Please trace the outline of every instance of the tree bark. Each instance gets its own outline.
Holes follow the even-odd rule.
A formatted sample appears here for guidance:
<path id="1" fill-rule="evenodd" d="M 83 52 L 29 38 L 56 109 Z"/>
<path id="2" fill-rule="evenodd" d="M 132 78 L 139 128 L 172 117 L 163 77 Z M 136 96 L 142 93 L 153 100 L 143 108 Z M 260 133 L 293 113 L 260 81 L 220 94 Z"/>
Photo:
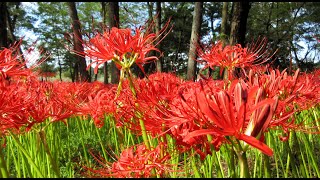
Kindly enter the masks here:
<path id="1" fill-rule="evenodd" d="M 108 7 L 109 8 L 108 11 L 109 19 L 108 24 L 110 28 L 115 27 L 119 28 L 119 2 L 109 2 Z M 112 61 L 110 66 L 111 72 L 111 83 L 113 84 L 117 84 L 119 81 L 120 76 L 120 72 L 117 68 L 114 62 Z"/>
<path id="2" fill-rule="evenodd" d="M 245 39 L 247 20 L 248 16 L 250 8 L 251 8 L 251 4 L 252 3 L 243 1 L 244 2 L 234 2 L 233 1 L 234 5 L 232 20 L 231 25 L 230 40 L 229 44 L 231 45 L 240 44 L 244 47 L 245 45 Z"/>
<path id="3" fill-rule="evenodd" d="M 14 34 L 15 27 L 17 16 L 18 15 L 14 15 L 13 18 L 14 19 L 11 19 L 9 10 L 10 9 L 6 8 L 7 12 L 6 13 L 6 19 L 7 29 L 8 41 L 8 45 L 13 43 L 17 41 L 17 39 Z M 22 50 L 20 45 L 18 50 L 21 61 L 21 62 L 25 62 L 25 59 Z M 20 2 L 17 2 L 16 6 L 16 10 L 19 10 L 20 4 Z M 26 64 L 25 67 L 27 67 Z"/>
<path id="4" fill-rule="evenodd" d="M 84 51 L 81 41 L 82 43 L 82 36 L 80 32 L 80 23 L 77 12 L 75 2 L 67 2 L 67 3 L 69 10 L 69 14 L 71 18 L 72 22 L 73 30 L 74 50 L 77 52 L 82 52 Z M 86 61 L 84 57 L 79 56 L 75 54 L 76 61 L 75 70 L 75 81 L 86 82 L 90 82 L 90 79 L 88 71 L 86 69 Z M 77 74 L 79 73 L 80 75 Z"/>
<path id="5" fill-rule="evenodd" d="M 192 26 L 192 30 L 190 42 L 189 56 L 188 61 L 187 76 L 187 80 L 191 80 L 195 81 L 196 79 L 196 61 L 195 61 L 197 57 L 196 53 L 196 49 L 198 44 L 200 33 L 200 29 L 202 21 L 202 16 L 203 2 L 195 2 L 194 12 Z"/>
<path id="6" fill-rule="evenodd" d="M 104 2 L 101 2 L 102 12 L 101 12 L 103 19 L 103 24 L 104 26 L 107 22 L 107 9 L 106 2 L 102 1 Z M 108 84 L 108 77 L 109 79 L 108 72 L 108 62 L 105 62 L 104 65 L 103 69 L 104 77 L 104 84 Z M 95 76 L 95 80 L 96 78 L 98 76 Z"/>
<path id="7" fill-rule="evenodd" d="M 0 49 L 5 48 L 3 47 L 8 48 L 8 40 L 7 23 L 7 7 L 6 2 L 0 2 L 0 12 L 1 10 L 0 19 L 0 35 L 1 33 L 0 40 Z"/>
<path id="8" fill-rule="evenodd" d="M 228 12 L 228 2 L 223 2 L 222 14 L 221 29 L 220 33 L 221 35 L 221 40 L 224 46 L 225 45 L 227 44 L 227 28 Z"/>
<path id="9" fill-rule="evenodd" d="M 158 36 L 161 28 L 161 3 L 162 2 L 158 1 L 156 3 L 156 15 L 157 13 L 156 20 L 156 33 Z M 156 68 L 157 72 L 162 72 L 162 66 L 163 62 L 161 61 L 163 61 L 162 57 L 159 56 L 159 59 L 156 64 Z M 157 48 L 161 51 L 161 44 L 159 44 Z M 159 41 L 161 38 L 162 37 L 159 37 Z"/>

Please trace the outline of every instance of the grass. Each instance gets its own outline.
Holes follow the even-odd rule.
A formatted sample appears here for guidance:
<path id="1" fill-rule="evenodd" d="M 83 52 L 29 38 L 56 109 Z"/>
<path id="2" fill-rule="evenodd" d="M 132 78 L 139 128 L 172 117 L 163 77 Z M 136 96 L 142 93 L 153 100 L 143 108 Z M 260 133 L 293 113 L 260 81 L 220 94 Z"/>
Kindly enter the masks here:
<path id="1" fill-rule="evenodd" d="M 114 123 L 110 117 L 106 116 L 105 121 L 105 125 L 101 128 L 96 127 L 90 118 L 79 117 L 75 117 L 67 119 L 66 124 L 62 122 L 56 122 L 49 125 L 43 131 L 39 131 L 40 127 L 34 129 L 26 133 L 17 135 L 12 134 L 6 137 L 6 146 L 3 150 L 6 166 L 9 171 L 9 177 L 21 178 L 34 177 L 47 177 L 51 178 L 56 177 L 69 178 L 88 177 L 85 167 L 90 168 L 102 167 L 95 158 L 101 158 L 111 163 L 115 161 L 123 149 L 135 144 L 143 142 L 141 137 L 138 138 L 125 128 L 116 129 Z M 255 149 L 247 150 L 247 155 L 251 177 L 261 178 L 264 177 L 275 177 L 280 178 L 294 177 L 319 178 L 320 148 L 319 134 L 315 134 L 307 135 L 301 132 L 291 132 L 289 140 L 285 142 L 280 141 L 279 136 L 282 132 L 275 129 L 269 131 L 266 135 L 266 143 L 274 150 L 274 157 L 267 157 Z M 175 148 L 175 141 L 167 135 L 168 149 L 171 155 L 170 162 L 172 166 L 172 171 L 167 173 L 167 177 L 202 177 L 206 178 L 215 177 L 236 177 L 240 170 L 237 164 L 232 157 L 234 155 L 229 153 L 228 146 L 224 145 L 219 151 L 207 156 L 203 161 L 192 151 L 180 153 Z M 318 117 L 320 112 L 319 107 L 302 112 L 295 117 L 298 119 L 311 121 Z M 49 152 L 45 150 L 47 145 Z M 231 166 L 232 162 L 235 167 Z"/>

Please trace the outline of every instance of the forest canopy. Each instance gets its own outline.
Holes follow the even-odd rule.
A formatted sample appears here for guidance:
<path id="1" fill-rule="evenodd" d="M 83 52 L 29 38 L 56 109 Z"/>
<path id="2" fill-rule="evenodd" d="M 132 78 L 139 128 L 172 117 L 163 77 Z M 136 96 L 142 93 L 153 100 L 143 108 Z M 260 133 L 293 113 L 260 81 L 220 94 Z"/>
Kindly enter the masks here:
<path id="1" fill-rule="evenodd" d="M 238 5 L 234 2 L 203 2 L 199 35 L 201 44 L 214 44 L 221 40 L 232 41 L 232 24 L 239 9 L 244 8 L 248 13 L 238 14 L 238 21 L 246 27 L 239 27 L 241 31 L 239 37 L 244 37 L 233 42 L 246 45 L 257 41 L 262 38 L 267 38 L 270 53 L 276 52 L 272 65 L 281 69 L 289 68 L 289 70 L 299 68 L 303 71 L 310 71 L 319 66 L 320 12 L 320 3 L 314 2 L 253 2 Z M 22 38 L 24 47 L 36 42 L 37 49 L 50 54 L 46 62 L 41 66 L 43 72 L 55 72 L 61 80 L 66 77 L 74 81 L 76 72 L 75 67 L 75 57 L 66 46 L 71 47 L 73 27 L 67 3 L 61 2 L 1 2 L 1 8 L 7 13 L 1 14 L 1 27 L 7 27 L 2 29 L 1 44 L 3 48 Z M 183 77 L 187 74 L 191 32 L 195 3 L 191 2 L 118 2 L 118 20 L 117 25 L 121 28 L 132 28 L 150 25 L 151 21 L 156 22 L 156 18 L 160 19 L 159 24 L 161 28 L 169 19 L 172 28 L 161 43 L 161 72 L 173 72 Z M 110 15 L 112 3 L 96 2 L 76 2 L 75 6 L 77 13 L 81 36 L 85 40 L 93 36 L 95 32 L 102 32 L 103 28 L 110 27 L 110 22 L 114 20 Z M 87 73 L 91 81 L 103 78 L 104 69 L 101 65 L 98 75 L 94 75 L 93 68 Z M 106 82 L 110 81 L 113 65 L 106 65 Z M 155 64 L 145 64 L 146 74 L 155 71 Z M 195 74 L 199 73 L 200 66 L 199 62 L 195 67 Z M 136 74 L 141 74 L 139 68 L 133 67 Z M 86 57 L 86 64 L 90 64 L 90 59 Z M 157 28 L 153 27 L 155 32 Z"/>

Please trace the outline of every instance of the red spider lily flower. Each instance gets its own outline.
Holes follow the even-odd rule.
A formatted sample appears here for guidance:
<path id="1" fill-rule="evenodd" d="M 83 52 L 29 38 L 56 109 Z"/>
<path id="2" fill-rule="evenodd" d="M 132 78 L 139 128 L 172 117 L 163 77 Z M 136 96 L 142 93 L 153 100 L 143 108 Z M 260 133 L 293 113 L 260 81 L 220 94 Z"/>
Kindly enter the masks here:
<path id="1" fill-rule="evenodd" d="M 34 81 L 30 81 L 26 83 L 27 88 L 26 91 L 27 96 L 25 97 L 25 101 L 30 102 L 26 107 L 29 116 L 31 117 L 28 126 L 29 130 L 35 124 L 41 123 L 46 120 L 50 118 L 50 122 L 63 121 L 70 117 L 74 115 L 86 115 L 87 111 L 82 111 L 84 106 L 88 104 L 88 95 L 90 95 L 90 92 L 96 93 L 96 89 L 97 90 L 102 87 L 95 88 L 94 85 L 86 83 L 79 84 L 79 83 L 54 82 L 40 82 L 36 80 Z"/>
<path id="2" fill-rule="evenodd" d="M 116 27 L 112 27 L 111 29 L 107 30 L 102 34 L 98 34 L 94 37 L 89 40 L 89 42 L 83 44 L 85 48 L 84 54 L 92 59 L 92 63 L 88 64 L 88 69 L 92 64 L 96 64 L 95 71 L 96 74 L 99 65 L 112 60 L 114 61 L 119 69 L 124 68 L 129 68 L 134 62 L 143 70 L 142 66 L 145 62 L 159 59 L 155 56 L 146 57 L 151 50 L 159 51 L 156 47 L 157 44 L 154 44 L 158 39 L 164 32 L 169 24 L 169 20 L 164 27 L 158 35 L 154 33 L 147 32 L 143 32 L 143 28 L 136 28 L 133 36 L 130 29 L 120 29 Z"/>
<path id="3" fill-rule="evenodd" d="M 181 79 L 172 74 L 164 73 L 156 73 L 151 75 L 150 75 L 148 79 L 137 81 L 137 93 L 136 104 L 134 113 L 138 112 L 138 116 L 144 121 L 146 130 L 152 134 L 152 135 L 157 136 L 167 129 L 165 129 L 163 120 L 161 117 L 164 113 L 160 111 L 166 111 L 166 109 L 173 99 L 177 94 L 179 86 L 184 82 Z"/>
<path id="4" fill-rule="evenodd" d="M 44 77 L 46 81 L 48 77 L 55 77 L 56 76 L 56 72 L 40 72 L 39 75 L 40 76 L 41 76 L 43 80 Z"/>
<path id="5" fill-rule="evenodd" d="M 32 73 L 31 72 L 31 71 L 25 68 L 25 64 L 27 63 L 23 63 L 18 60 L 19 59 L 18 54 L 14 54 L 16 50 L 14 49 L 18 47 L 11 47 L 13 48 L 9 49 L 6 48 L 2 50 L 0 50 L 0 81 L 2 81 L 5 79 L 6 79 L 11 76 L 26 76 Z"/>
<path id="6" fill-rule="evenodd" d="M 88 103 L 84 104 L 81 108 L 81 112 L 85 114 L 90 114 L 93 119 L 96 126 L 101 128 L 104 124 L 103 118 L 104 119 L 106 114 L 107 116 L 108 114 L 112 115 L 116 112 L 115 108 L 116 108 L 114 100 L 116 95 L 116 86 L 108 88 L 106 86 L 105 88 L 100 90 L 95 94 L 88 96 Z"/>
<path id="7" fill-rule="evenodd" d="M 14 77 L 29 76 L 32 74 L 32 70 L 39 66 L 42 62 L 46 60 L 46 58 L 44 58 L 40 60 L 30 68 L 27 68 L 26 65 L 29 60 L 24 58 L 23 60 L 22 56 L 19 51 L 20 46 L 22 42 L 22 38 L 21 40 L 16 42 L 9 48 L 5 48 L 2 50 L 0 50 L 0 84 L 4 85 L 3 84 L 4 82 L 10 78 Z M 27 51 L 31 52 L 33 50 L 33 46 Z"/>
<path id="8" fill-rule="evenodd" d="M 86 168 L 90 171 L 103 177 L 127 178 L 148 178 L 153 176 L 156 174 L 152 174 L 152 170 L 154 169 L 158 175 L 163 176 L 169 169 L 169 165 L 165 164 L 167 160 L 170 159 L 169 153 L 164 156 L 160 156 L 160 145 L 149 151 L 144 145 L 139 145 L 135 147 L 130 147 L 127 149 L 123 150 L 120 156 L 117 161 L 113 163 L 111 168 L 106 168 L 98 170 L 94 170 L 89 168 Z"/>
<path id="9" fill-rule="evenodd" d="M 185 123 L 188 123 L 194 128 L 190 129 L 184 137 L 184 141 L 190 143 L 197 143 L 198 139 L 193 139 L 195 138 L 210 134 L 215 138 L 211 143 L 217 146 L 224 142 L 226 142 L 224 138 L 226 137 L 235 138 L 244 142 L 260 150 L 264 153 L 270 156 L 273 154 L 271 149 L 259 139 L 269 126 L 270 121 L 273 116 L 274 110 L 277 105 L 277 99 L 263 98 L 262 88 L 247 88 L 245 82 L 239 82 L 229 87 L 231 87 L 228 91 L 215 89 L 215 87 L 205 87 L 205 85 L 201 85 L 200 88 L 194 88 L 193 93 L 196 96 L 182 97 L 182 103 L 179 116 L 171 119 L 171 125 L 176 123 L 176 126 L 180 126 Z M 185 111 L 192 112 L 184 115 L 183 111 Z"/>
<path id="10" fill-rule="evenodd" d="M 229 79 L 232 79 L 232 73 L 235 67 L 240 68 L 250 67 L 254 66 L 259 65 L 268 61 L 272 56 L 268 57 L 268 52 L 266 48 L 266 40 L 265 38 L 260 41 L 261 42 L 253 43 L 251 46 L 243 48 L 240 44 L 223 46 L 222 42 L 218 41 L 214 46 L 213 44 L 211 48 L 206 48 L 204 51 L 200 48 L 198 48 L 198 53 L 201 60 L 205 61 L 207 65 L 204 68 L 208 67 L 213 68 L 216 66 L 222 67 L 220 71 L 220 75 L 225 67 L 228 71 L 228 75 Z"/>
<path id="11" fill-rule="evenodd" d="M 25 87 L 21 84 L 12 84 L 2 87 L 0 85 L 0 133 L 4 134 L 9 130 L 16 130 L 19 132 L 21 127 L 28 125 L 29 121 L 29 115 L 26 108 L 28 106 L 29 102 L 25 100 L 25 96 L 27 96 Z"/>
<path id="12" fill-rule="evenodd" d="M 266 97 L 272 98 L 278 95 L 279 99 L 278 106 L 275 112 L 275 119 L 270 122 L 270 126 L 277 126 L 282 127 L 286 132 L 288 128 L 289 129 L 301 129 L 303 126 L 295 124 L 294 119 L 290 119 L 293 113 L 307 109 L 319 103 L 319 98 L 316 97 L 318 93 L 317 88 L 319 87 L 319 83 L 314 76 L 299 76 L 299 68 L 292 77 L 288 75 L 285 70 L 281 72 L 281 74 L 279 70 L 272 70 L 269 75 L 265 74 L 261 75 L 256 75 L 251 71 L 249 74 L 249 80 L 247 84 L 250 86 L 256 86 L 263 87 L 266 93 Z"/>
<path id="13" fill-rule="evenodd" d="M 86 115 L 92 111 L 87 111 L 86 107 L 87 107 L 90 102 L 90 98 L 95 97 L 98 92 L 103 89 L 107 88 L 109 87 L 99 83 L 76 83 L 56 82 L 56 81 L 52 83 L 53 87 L 52 89 L 47 90 L 46 94 L 50 94 L 50 98 L 53 103 L 51 110 L 52 121 L 56 121 L 65 119 L 73 115 Z"/>

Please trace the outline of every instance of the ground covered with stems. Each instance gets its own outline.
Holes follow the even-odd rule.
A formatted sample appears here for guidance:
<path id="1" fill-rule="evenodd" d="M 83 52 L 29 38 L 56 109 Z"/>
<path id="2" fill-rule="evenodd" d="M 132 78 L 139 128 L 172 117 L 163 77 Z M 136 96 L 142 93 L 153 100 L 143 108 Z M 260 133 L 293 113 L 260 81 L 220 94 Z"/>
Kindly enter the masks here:
<path id="1" fill-rule="evenodd" d="M 206 64 L 204 68 L 220 66 L 225 72 L 222 80 L 215 80 L 204 76 L 196 82 L 185 80 L 171 73 L 154 73 L 143 79 L 136 78 L 132 73 L 130 67 L 135 63 L 143 70 L 143 64 L 158 58 L 146 56 L 150 51 L 157 50 L 154 44 L 160 36 L 149 32 L 142 33 L 143 29 L 136 29 L 133 36 L 130 29 L 113 28 L 101 34 L 97 34 L 87 42 L 83 42 L 86 51 L 75 53 L 96 59 L 93 63 L 103 64 L 108 61 L 114 61 L 120 71 L 119 85 L 106 85 L 99 82 L 88 83 L 52 82 L 39 81 L 36 65 L 28 69 L 21 61 L 17 48 L 20 44 L 0 50 L 0 127 L 1 133 L 0 166 L 1 177 L 208 177 L 320 177 L 319 165 L 320 161 L 319 121 L 320 75 L 319 70 L 307 74 L 298 70 L 291 72 L 285 70 L 281 71 L 265 64 L 272 58 L 267 51 L 265 38 L 249 47 L 223 45 L 219 43 L 197 49 L 200 61 Z"/>

